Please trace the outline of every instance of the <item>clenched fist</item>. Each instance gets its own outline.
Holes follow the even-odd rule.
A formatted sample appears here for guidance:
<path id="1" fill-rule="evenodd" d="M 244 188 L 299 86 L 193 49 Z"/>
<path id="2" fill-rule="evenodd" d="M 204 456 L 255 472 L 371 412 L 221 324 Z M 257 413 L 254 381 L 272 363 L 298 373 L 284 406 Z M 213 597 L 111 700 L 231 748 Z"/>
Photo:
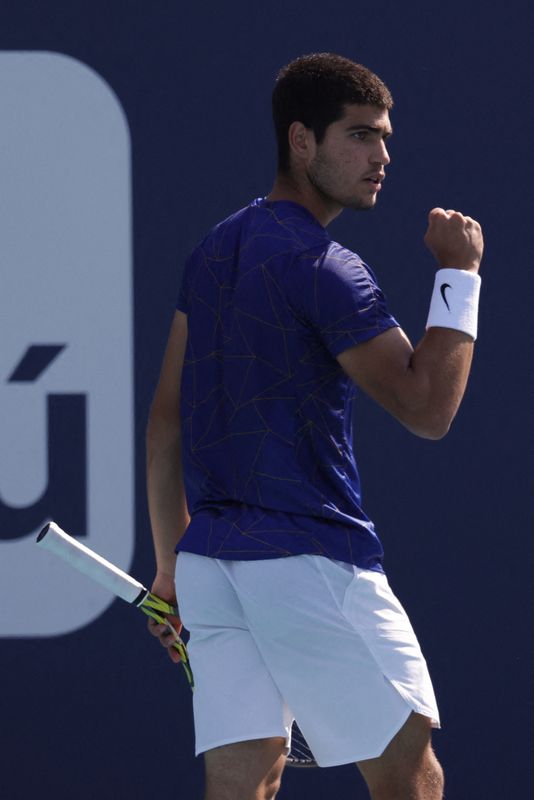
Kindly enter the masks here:
<path id="1" fill-rule="evenodd" d="M 425 243 L 436 259 L 441 268 L 455 268 L 478 272 L 479 267 L 483 252 L 483 236 L 480 224 L 475 220 L 456 211 L 439 208 L 433 208 L 429 215 L 429 223 L 424 239 Z"/>

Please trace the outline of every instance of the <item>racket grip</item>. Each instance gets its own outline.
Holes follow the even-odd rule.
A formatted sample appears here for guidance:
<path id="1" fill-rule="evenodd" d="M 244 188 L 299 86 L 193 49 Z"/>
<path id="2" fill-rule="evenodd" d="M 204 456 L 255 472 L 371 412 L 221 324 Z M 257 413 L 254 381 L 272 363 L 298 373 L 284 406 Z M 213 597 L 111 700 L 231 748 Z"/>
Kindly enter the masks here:
<path id="1" fill-rule="evenodd" d="M 124 572 L 65 532 L 55 522 L 50 522 L 42 529 L 37 538 L 37 543 L 42 547 L 56 554 L 81 572 L 94 580 L 127 602 L 139 605 L 148 594 L 148 590 L 140 583 Z"/>

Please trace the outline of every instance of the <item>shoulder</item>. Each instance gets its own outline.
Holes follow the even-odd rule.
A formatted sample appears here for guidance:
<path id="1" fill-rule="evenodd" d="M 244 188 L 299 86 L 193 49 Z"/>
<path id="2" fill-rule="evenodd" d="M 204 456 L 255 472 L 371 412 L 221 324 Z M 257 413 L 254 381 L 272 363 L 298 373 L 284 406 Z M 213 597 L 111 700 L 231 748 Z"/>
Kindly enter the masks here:
<path id="1" fill-rule="evenodd" d="M 246 206 L 236 211 L 213 226 L 208 231 L 192 251 L 192 255 L 202 252 L 209 252 L 229 235 L 233 232 L 237 234 L 247 222 L 247 218 L 250 217 L 251 210 L 251 206 Z"/>
<path id="2" fill-rule="evenodd" d="M 193 257 L 200 255 L 217 258 L 226 251 L 233 252 L 237 244 L 249 246 L 254 243 L 264 246 L 268 238 L 276 250 L 277 242 L 283 249 L 283 241 L 293 240 L 294 245 L 300 241 L 300 250 L 310 245 L 309 239 L 300 240 L 297 222 L 269 207 L 259 198 L 234 212 L 214 225 L 198 243 L 191 253 Z"/>
<path id="3" fill-rule="evenodd" d="M 314 280 L 324 285 L 348 284 L 353 287 L 358 285 L 362 290 L 373 291 L 378 288 L 376 277 L 371 269 L 358 254 L 334 241 L 330 241 L 321 247 L 310 248 L 301 254 L 299 260 L 303 267 L 312 273 Z"/>

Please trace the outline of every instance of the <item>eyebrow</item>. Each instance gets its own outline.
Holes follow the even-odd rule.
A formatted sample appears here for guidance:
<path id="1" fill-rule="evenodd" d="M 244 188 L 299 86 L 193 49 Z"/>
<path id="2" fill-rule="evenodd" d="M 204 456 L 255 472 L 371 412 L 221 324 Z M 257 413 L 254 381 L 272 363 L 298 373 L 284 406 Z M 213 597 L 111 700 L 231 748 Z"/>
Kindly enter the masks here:
<path id="1" fill-rule="evenodd" d="M 375 133 L 382 134 L 386 138 L 390 136 L 393 132 L 392 128 L 385 128 L 367 125 L 365 124 L 354 124 L 345 129 L 348 132 L 353 131 L 364 130 L 369 131 Z"/>

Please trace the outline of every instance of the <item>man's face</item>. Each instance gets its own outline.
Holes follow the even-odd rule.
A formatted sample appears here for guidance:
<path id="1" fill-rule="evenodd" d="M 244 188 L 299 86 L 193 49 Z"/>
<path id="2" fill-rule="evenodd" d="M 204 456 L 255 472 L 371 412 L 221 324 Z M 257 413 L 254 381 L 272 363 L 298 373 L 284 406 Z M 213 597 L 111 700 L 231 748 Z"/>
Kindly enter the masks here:
<path id="1" fill-rule="evenodd" d="M 385 143 L 392 131 L 388 111 L 374 106 L 352 104 L 345 106 L 344 116 L 339 120 L 329 125 L 322 143 L 316 146 L 316 151 L 307 168 L 308 179 L 323 198 L 340 206 L 360 210 L 373 208 L 385 174 L 384 169 L 390 160 Z"/>

